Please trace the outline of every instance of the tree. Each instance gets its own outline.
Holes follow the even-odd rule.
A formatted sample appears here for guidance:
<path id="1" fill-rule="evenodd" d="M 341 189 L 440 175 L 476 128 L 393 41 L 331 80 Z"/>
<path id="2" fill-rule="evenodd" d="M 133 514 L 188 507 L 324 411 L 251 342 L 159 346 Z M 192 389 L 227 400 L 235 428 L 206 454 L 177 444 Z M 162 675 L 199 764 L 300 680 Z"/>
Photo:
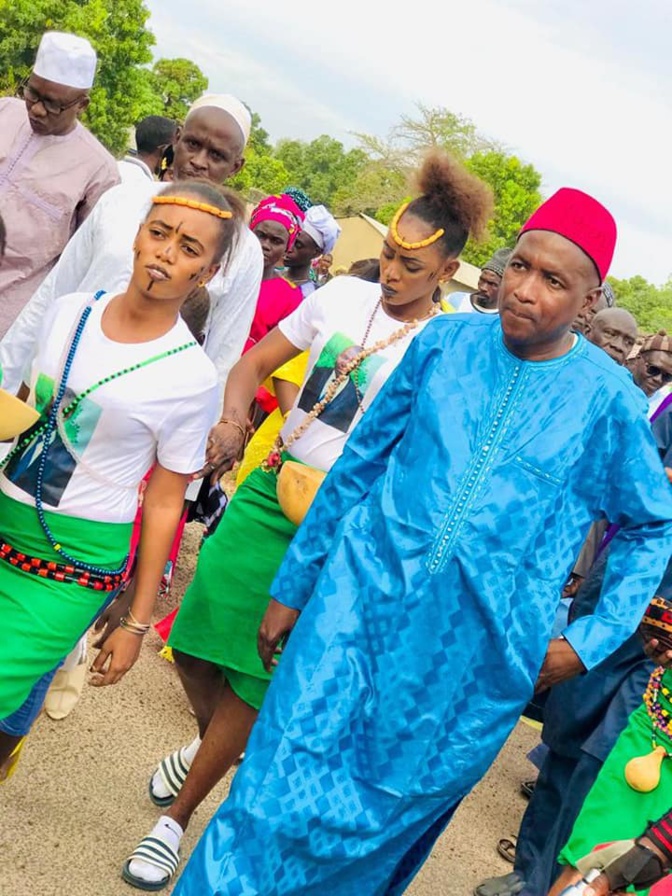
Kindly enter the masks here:
<path id="1" fill-rule="evenodd" d="M 257 152 L 252 145 L 248 145 L 245 155 L 246 163 L 241 171 L 231 182 L 231 186 L 238 191 L 251 202 L 255 204 L 267 195 L 279 193 L 291 182 L 287 170 L 282 162 L 270 155 Z"/>
<path id="2" fill-rule="evenodd" d="M 90 105 L 83 120 L 113 153 L 119 154 L 126 148 L 129 129 L 143 116 L 161 110 L 156 96 L 152 91 L 151 74 L 144 66 L 151 62 L 154 37 L 145 26 L 150 12 L 141 0 L 0 0 L 0 94 L 13 94 L 21 82 L 29 76 L 41 36 L 45 30 L 61 30 L 75 33 L 88 38 L 98 53 L 99 65 Z"/>
<path id="3" fill-rule="evenodd" d="M 369 158 L 351 194 L 338 193 L 340 204 L 348 203 L 357 210 L 366 210 L 372 206 L 378 209 L 375 215 L 381 222 L 388 223 L 397 207 L 406 195 L 409 176 L 419 164 L 424 153 L 433 148 L 439 148 L 460 159 L 469 169 L 492 187 L 495 199 L 495 210 L 486 243 L 476 245 L 469 242 L 463 254 L 464 259 L 481 266 L 497 248 L 512 244 L 521 226 L 542 200 L 540 192 L 541 176 L 532 165 L 521 162 L 516 156 L 508 154 L 500 145 L 480 134 L 473 122 L 442 107 L 428 107 L 417 103 L 418 117 L 402 116 L 401 123 L 391 130 L 387 140 L 364 134 L 357 134 L 360 146 Z"/>
<path id="4" fill-rule="evenodd" d="M 419 118 L 402 115 L 400 124 L 392 130 L 392 141 L 399 141 L 412 156 L 417 157 L 430 148 L 439 148 L 450 152 L 460 159 L 466 159 L 475 153 L 501 149 L 500 145 L 480 134 L 472 121 L 464 116 L 454 113 L 443 107 L 428 107 L 421 103 L 416 103 Z"/>
<path id="5" fill-rule="evenodd" d="M 342 143 L 325 134 L 308 143 L 297 140 L 282 140 L 278 142 L 274 154 L 284 165 L 288 173 L 290 182 L 299 185 L 310 197 L 314 204 L 323 204 L 333 209 L 335 197 L 339 191 L 354 183 L 358 175 L 368 162 L 368 156 L 360 149 L 354 149 L 346 152 Z"/>
<path id="6" fill-rule="evenodd" d="M 514 244 L 521 227 L 533 212 L 541 203 L 543 198 L 539 190 L 541 183 L 541 175 L 532 165 L 521 162 L 516 156 L 508 155 L 501 151 L 476 152 L 465 161 L 465 165 L 475 174 L 492 187 L 495 201 L 494 215 L 489 225 L 488 241 L 477 245 L 470 241 L 462 254 L 464 259 L 478 266 L 483 266 L 497 249 Z"/>
<path id="7" fill-rule="evenodd" d="M 193 101 L 203 94 L 208 86 L 208 79 L 194 62 L 184 58 L 160 59 L 154 63 L 151 72 L 151 83 L 153 90 L 161 100 L 162 106 L 161 114 L 176 121 L 183 122 Z"/>
<path id="8" fill-rule="evenodd" d="M 391 206 L 394 210 L 407 195 L 408 189 L 407 178 L 404 173 L 387 168 L 379 162 L 372 161 L 367 164 L 352 182 L 339 187 L 333 197 L 333 212 L 340 216 L 348 216 L 364 213 L 377 218 L 384 223 L 388 223 L 392 216 L 385 220 L 381 216 L 381 210 Z"/>
<path id="9" fill-rule="evenodd" d="M 248 147 L 252 148 L 258 155 L 271 155 L 273 152 L 273 148 L 270 142 L 269 135 L 267 131 L 261 127 L 261 120 L 259 114 L 250 110 L 251 116 L 251 129 L 248 143 Z"/>
<path id="10" fill-rule="evenodd" d="M 672 332 L 672 277 L 660 288 L 648 282 L 643 276 L 637 275 L 628 279 L 620 280 L 613 277 L 608 278 L 614 290 L 617 304 L 632 313 L 636 320 L 640 329 L 647 333 L 655 332 L 662 328 Z"/>

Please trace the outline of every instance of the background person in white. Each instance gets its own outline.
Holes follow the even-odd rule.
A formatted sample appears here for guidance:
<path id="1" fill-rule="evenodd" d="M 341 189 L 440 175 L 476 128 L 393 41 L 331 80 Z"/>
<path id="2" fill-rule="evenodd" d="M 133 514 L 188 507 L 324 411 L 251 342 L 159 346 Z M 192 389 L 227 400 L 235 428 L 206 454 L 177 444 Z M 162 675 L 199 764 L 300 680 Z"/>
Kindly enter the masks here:
<path id="1" fill-rule="evenodd" d="M 88 41 L 73 34 L 47 31 L 42 37 L 31 75 L 18 91 L 22 98 L 0 98 L 0 203 L 8 228 L 6 256 L 0 273 L 0 338 L 4 335 L 47 274 L 73 234 L 86 218 L 101 195 L 120 181 L 115 159 L 77 119 L 89 104 L 88 90 L 93 85 L 97 61 L 96 53 Z"/>
<path id="2" fill-rule="evenodd" d="M 0 364 L 3 387 L 14 394 L 18 391 L 35 353 L 36 341 L 46 310 L 57 297 L 74 292 L 93 292 L 102 288 L 110 292 L 125 288 L 129 280 L 133 261 L 132 246 L 140 223 L 148 210 L 151 199 L 164 185 L 147 179 L 146 183 L 122 184 L 106 193 L 87 220 L 66 247 L 59 261 L 0 343 Z M 250 112 L 238 99 L 229 95 L 206 95 L 193 104 L 184 125 L 176 134 L 174 172 L 176 182 L 202 177 L 219 185 L 240 171 L 244 164 L 243 154 L 251 126 Z M 247 227 L 240 227 L 236 247 L 226 271 L 217 273 L 208 286 L 211 304 L 203 349 L 216 366 L 222 392 L 229 370 L 239 358 L 250 328 L 260 287 L 263 265 L 259 241 Z"/>
<path id="3" fill-rule="evenodd" d="M 135 127 L 135 149 L 129 148 L 124 158 L 117 161 L 121 182 L 125 184 L 142 182 L 146 180 L 153 182 L 160 171 L 162 156 L 165 149 L 173 143 L 177 130 L 177 123 L 171 119 L 164 116 L 153 115 L 144 117 Z"/>

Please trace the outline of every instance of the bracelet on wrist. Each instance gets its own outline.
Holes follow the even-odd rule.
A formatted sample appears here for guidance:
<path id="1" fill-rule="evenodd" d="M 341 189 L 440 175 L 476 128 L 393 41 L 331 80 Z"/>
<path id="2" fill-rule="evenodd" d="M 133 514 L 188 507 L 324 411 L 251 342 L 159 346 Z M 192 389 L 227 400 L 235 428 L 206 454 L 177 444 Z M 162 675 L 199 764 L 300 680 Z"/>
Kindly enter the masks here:
<path id="1" fill-rule="evenodd" d="M 119 622 L 119 627 L 126 631 L 139 636 L 142 637 L 147 634 L 151 626 L 134 623 L 125 616 L 122 616 Z"/>
<path id="2" fill-rule="evenodd" d="M 245 440 L 247 433 L 245 428 L 237 421 L 231 418 L 222 418 L 219 420 L 219 424 L 226 424 L 231 425 L 237 428 Z"/>
<path id="3" fill-rule="evenodd" d="M 139 627 L 146 628 L 148 631 L 151 627 L 151 623 L 144 623 L 137 619 L 133 613 L 131 608 L 129 606 L 127 613 L 126 618 L 135 625 Z"/>

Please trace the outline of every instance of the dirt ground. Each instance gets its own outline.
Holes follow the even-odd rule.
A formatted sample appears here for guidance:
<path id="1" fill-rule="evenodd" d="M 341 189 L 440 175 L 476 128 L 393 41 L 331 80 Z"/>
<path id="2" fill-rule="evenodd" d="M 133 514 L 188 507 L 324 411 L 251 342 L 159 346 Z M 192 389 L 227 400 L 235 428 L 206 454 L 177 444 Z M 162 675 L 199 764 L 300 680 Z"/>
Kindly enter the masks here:
<path id="1" fill-rule="evenodd" d="M 13 779 L 0 787 L 0 896 L 129 896 L 135 892 L 120 879 L 121 866 L 140 838 L 149 832 L 159 813 L 147 797 L 147 783 L 158 759 L 195 736 L 194 722 L 172 666 L 158 656 L 161 640 L 152 632 L 135 669 L 116 687 L 101 689 L 86 687 L 80 704 L 64 722 L 53 722 L 44 716 L 39 719 Z M 537 733 L 525 725 L 519 723 L 487 777 L 464 802 L 408 892 L 410 896 L 467 896 L 482 878 L 510 872 L 511 868 L 495 851 L 498 838 L 516 833 L 526 803 L 519 792 L 520 782 L 534 773 L 524 754 L 539 741 Z M 199 534 L 198 526 L 188 526 L 172 596 L 158 607 L 160 617 L 176 604 L 192 574 Z M 183 856 L 189 854 L 212 813 L 227 793 L 231 773 L 198 811 L 183 841 Z"/>

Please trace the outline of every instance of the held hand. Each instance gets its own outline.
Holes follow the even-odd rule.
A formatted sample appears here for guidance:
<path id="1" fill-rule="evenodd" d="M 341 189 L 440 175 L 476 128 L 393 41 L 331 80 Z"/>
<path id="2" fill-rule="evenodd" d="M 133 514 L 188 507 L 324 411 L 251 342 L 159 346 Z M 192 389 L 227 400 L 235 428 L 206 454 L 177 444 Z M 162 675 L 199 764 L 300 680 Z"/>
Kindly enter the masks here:
<path id="1" fill-rule="evenodd" d="M 98 655 L 92 665 L 91 670 L 96 676 L 89 682 L 95 686 L 104 686 L 118 683 L 134 664 L 138 658 L 142 644 L 143 637 L 118 627 L 105 641 Z"/>
<path id="2" fill-rule="evenodd" d="M 558 638 L 550 641 L 544 662 L 535 686 L 535 693 L 541 692 L 584 671 L 585 667 L 575 652 L 566 640 Z"/>
<path id="3" fill-rule="evenodd" d="M 595 880 L 585 887 L 583 896 L 625 896 L 624 891 L 611 891 L 609 887 L 609 882 L 607 876 L 604 874 L 600 874 Z"/>
<path id="4" fill-rule="evenodd" d="M 93 644 L 94 649 L 101 649 L 104 643 L 113 632 L 118 628 L 121 617 L 127 614 L 135 592 L 135 580 L 133 579 L 125 590 L 115 599 L 99 617 L 94 624 L 94 631 L 101 634 Z"/>
<path id="5" fill-rule="evenodd" d="M 236 426 L 230 423 L 219 422 L 211 430 L 208 438 L 206 456 L 206 465 L 192 478 L 197 479 L 210 474 L 212 484 L 224 473 L 231 469 L 236 460 L 240 457 L 245 439 L 243 432 Z"/>
<path id="6" fill-rule="evenodd" d="M 292 609 L 271 598 L 258 632 L 258 653 L 267 672 L 271 672 L 278 662 L 277 658 L 282 652 L 278 645 L 289 635 L 301 613 L 297 610 Z"/>
<path id="7" fill-rule="evenodd" d="M 653 661 L 658 666 L 662 666 L 666 669 L 672 668 L 672 650 L 665 649 L 660 643 L 659 640 L 655 639 L 644 640 L 644 651 L 647 657 Z"/>
<path id="8" fill-rule="evenodd" d="M 584 578 L 573 573 L 563 589 L 562 594 L 562 598 L 567 598 L 574 597 L 583 583 Z"/>

